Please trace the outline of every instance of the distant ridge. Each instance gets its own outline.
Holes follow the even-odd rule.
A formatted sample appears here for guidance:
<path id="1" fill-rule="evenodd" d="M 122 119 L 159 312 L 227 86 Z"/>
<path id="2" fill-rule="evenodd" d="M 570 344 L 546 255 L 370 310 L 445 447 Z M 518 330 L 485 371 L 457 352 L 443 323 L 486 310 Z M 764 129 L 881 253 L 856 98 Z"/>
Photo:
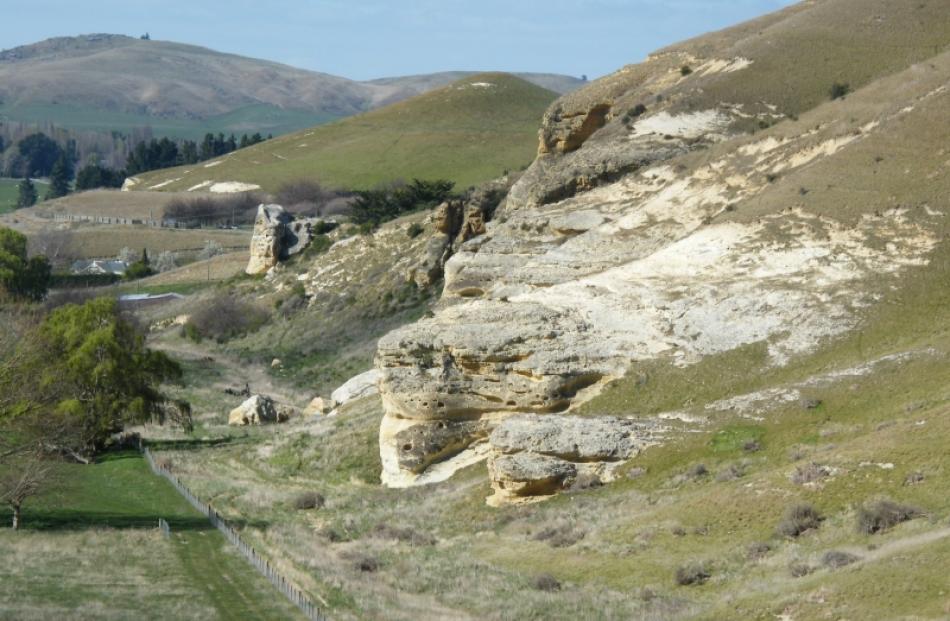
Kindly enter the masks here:
<path id="1" fill-rule="evenodd" d="M 363 112 L 429 91 L 471 74 L 460 72 L 390 78 L 361 82 L 328 74 L 300 69 L 278 63 L 218 52 L 198 46 L 111 34 L 94 34 L 71 37 L 58 37 L 0 52 L 0 120 L 55 124 L 81 130 L 119 130 L 151 126 L 156 134 L 195 137 L 207 131 L 231 133 L 261 132 L 279 134 Z M 520 74 L 529 81 L 562 94 L 582 84 L 582 80 L 550 74 Z"/>
<path id="2" fill-rule="evenodd" d="M 537 130 L 543 113 L 558 95 L 507 73 L 478 74 L 389 106 L 257 144 L 206 163 L 151 172 L 132 180 L 135 190 L 195 191 L 229 187 L 259 188 L 274 191 L 284 182 L 303 178 L 312 179 L 331 187 L 366 189 L 398 179 L 424 178 L 453 180 L 460 188 L 502 175 L 505 170 L 516 170 L 532 162 L 537 146 Z"/>

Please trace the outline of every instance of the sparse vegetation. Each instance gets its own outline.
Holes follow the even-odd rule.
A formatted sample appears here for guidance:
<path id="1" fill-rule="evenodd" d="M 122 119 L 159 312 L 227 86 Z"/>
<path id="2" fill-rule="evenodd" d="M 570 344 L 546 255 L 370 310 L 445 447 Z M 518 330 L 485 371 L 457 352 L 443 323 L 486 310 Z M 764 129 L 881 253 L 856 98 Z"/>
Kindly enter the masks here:
<path id="1" fill-rule="evenodd" d="M 294 500 L 294 508 L 298 510 L 310 510 L 322 508 L 325 504 L 325 500 L 323 496 L 316 492 L 305 492 L 298 495 Z"/>
<path id="2" fill-rule="evenodd" d="M 903 522 L 919 517 L 923 514 L 921 510 L 910 505 L 901 504 L 887 498 L 883 498 L 863 505 L 857 512 L 857 528 L 860 533 L 867 534 L 873 534 L 885 531 Z"/>
<path id="3" fill-rule="evenodd" d="M 268 319 L 268 313 L 259 305 L 228 293 L 218 293 L 193 314 L 183 328 L 185 335 L 193 339 L 197 336 L 223 342 L 255 331 Z"/>
<path id="4" fill-rule="evenodd" d="M 803 503 L 790 506 L 785 512 L 784 516 L 777 526 L 776 531 L 778 535 L 790 538 L 796 538 L 809 531 L 819 528 L 824 518 L 818 512 L 814 507 L 808 504 Z"/>
<path id="5" fill-rule="evenodd" d="M 681 586 L 691 586 L 703 584 L 712 576 L 706 565 L 707 564 L 694 562 L 677 568 L 675 575 L 675 583 Z"/>

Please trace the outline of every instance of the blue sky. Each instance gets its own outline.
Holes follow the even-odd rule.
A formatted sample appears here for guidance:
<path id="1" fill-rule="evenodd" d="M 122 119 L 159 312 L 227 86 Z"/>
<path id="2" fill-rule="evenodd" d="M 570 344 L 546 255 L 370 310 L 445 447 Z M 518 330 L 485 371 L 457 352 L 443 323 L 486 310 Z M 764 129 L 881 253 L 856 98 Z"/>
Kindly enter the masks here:
<path id="1" fill-rule="evenodd" d="M 793 3 L 789 0 L 197 0 L 0 0 L 0 7 L 9 4 L 0 23 L 0 48 L 5 49 L 55 36 L 104 32 L 138 35 L 148 31 L 153 38 L 184 42 L 358 79 L 449 70 L 492 70 L 554 72 L 594 78 L 641 59 L 657 48 L 700 33 L 718 29 Z"/>

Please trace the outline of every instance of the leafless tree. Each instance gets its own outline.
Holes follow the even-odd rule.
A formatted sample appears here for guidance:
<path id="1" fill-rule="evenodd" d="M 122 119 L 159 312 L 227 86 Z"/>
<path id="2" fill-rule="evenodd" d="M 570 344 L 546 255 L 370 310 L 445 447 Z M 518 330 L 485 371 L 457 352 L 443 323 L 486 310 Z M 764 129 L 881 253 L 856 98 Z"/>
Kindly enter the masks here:
<path id="1" fill-rule="evenodd" d="M 37 448 L 30 450 L 25 450 L 7 458 L 0 471 L 0 500 L 13 510 L 12 525 L 13 530 L 18 530 L 21 523 L 21 517 L 22 507 L 25 501 L 41 492 L 51 483 L 55 470 L 55 465 L 52 460 L 43 453 L 41 449 Z"/>
<path id="2" fill-rule="evenodd" d="M 72 231 L 68 229 L 45 228 L 30 238 L 30 254 L 35 255 L 45 255 L 54 266 L 59 266 L 72 259 L 76 249 Z"/>

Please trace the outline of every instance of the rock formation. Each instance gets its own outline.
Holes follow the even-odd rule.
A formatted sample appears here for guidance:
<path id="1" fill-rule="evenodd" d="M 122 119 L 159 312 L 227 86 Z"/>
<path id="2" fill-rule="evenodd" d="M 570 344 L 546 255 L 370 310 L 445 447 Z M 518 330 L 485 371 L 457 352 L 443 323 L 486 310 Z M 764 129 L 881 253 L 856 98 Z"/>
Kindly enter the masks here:
<path id="1" fill-rule="evenodd" d="M 658 442 L 665 429 L 651 421 L 638 421 L 614 418 L 582 418 L 559 415 L 518 415 L 506 419 L 495 428 L 489 439 L 490 451 L 488 467 L 494 493 L 488 504 L 499 505 L 514 501 L 537 498 L 550 495 L 569 487 L 582 474 L 594 480 L 605 482 L 613 480 L 616 467 L 637 454 L 641 449 Z"/>
<path id="2" fill-rule="evenodd" d="M 288 418 L 287 412 L 278 407 L 271 398 L 260 395 L 254 395 L 232 410 L 229 415 L 228 424 L 238 426 L 259 425 L 269 423 L 282 422 Z"/>
<path id="3" fill-rule="evenodd" d="M 313 219 L 296 219 L 279 205 L 272 204 L 266 205 L 259 206 L 250 246 L 250 259 L 246 270 L 247 274 L 254 275 L 266 272 L 280 262 L 304 250 L 313 238 Z"/>
<path id="4" fill-rule="evenodd" d="M 749 343 L 766 343 L 772 364 L 780 365 L 857 325 L 857 310 L 877 299 L 866 283 L 927 262 L 941 211 L 901 206 L 883 196 L 880 204 L 858 204 L 825 183 L 824 205 L 851 205 L 847 216 L 810 206 L 807 187 L 816 162 L 850 171 L 867 171 L 862 143 L 883 140 L 947 102 L 946 68 L 914 68 L 885 79 L 877 88 L 901 89 L 902 102 L 859 92 L 850 95 L 848 118 L 842 118 L 835 101 L 819 102 L 801 118 L 752 135 L 750 128 L 767 128 L 782 117 L 756 80 L 747 81 L 735 101 L 710 101 L 707 93 L 729 83 L 756 62 L 731 48 L 673 51 L 600 80 L 556 102 L 545 116 L 538 159 L 514 185 L 481 234 L 462 242 L 445 263 L 443 300 L 436 312 L 379 340 L 377 359 L 385 416 L 379 433 L 384 482 L 402 485 L 431 466 L 481 441 L 509 414 L 561 414 L 640 361 L 660 358 L 681 367 Z M 553 489 L 578 472 L 557 454 L 535 459 L 520 452 L 492 457 L 492 475 L 513 489 Z M 441 210 L 448 232 L 463 225 L 459 210 Z"/>
<path id="5" fill-rule="evenodd" d="M 430 221 L 436 231 L 429 239 L 422 259 L 410 268 L 406 278 L 413 282 L 421 289 L 428 288 L 443 277 L 445 264 L 463 243 L 485 232 L 486 223 L 490 221 L 499 203 L 507 192 L 510 183 L 507 177 L 500 180 L 484 184 L 473 191 L 464 199 L 455 199 L 447 201 L 438 206 Z"/>
<path id="6" fill-rule="evenodd" d="M 334 405 L 334 408 L 353 400 L 376 394 L 378 393 L 378 383 L 380 375 L 379 370 L 372 369 L 363 373 L 357 375 L 351 378 L 331 393 L 331 401 Z"/>

